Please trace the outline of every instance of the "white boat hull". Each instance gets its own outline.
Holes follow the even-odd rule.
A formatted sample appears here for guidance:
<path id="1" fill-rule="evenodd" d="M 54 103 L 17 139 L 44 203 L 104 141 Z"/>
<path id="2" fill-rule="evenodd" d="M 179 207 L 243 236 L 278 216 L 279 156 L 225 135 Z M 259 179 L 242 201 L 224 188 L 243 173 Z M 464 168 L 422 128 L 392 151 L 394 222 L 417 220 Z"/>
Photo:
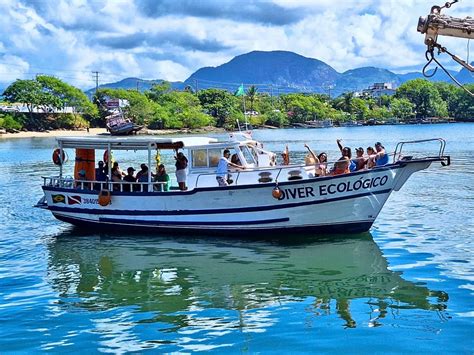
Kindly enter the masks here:
<path id="1" fill-rule="evenodd" d="M 276 183 L 268 183 L 234 186 L 197 188 L 189 191 L 153 192 L 112 192 L 112 203 L 105 207 L 98 205 L 98 191 L 60 188 L 48 186 L 43 186 L 47 208 L 59 219 L 80 226 L 91 226 L 109 229 L 146 229 L 187 231 L 193 233 L 200 231 L 226 233 L 307 231 L 351 233 L 369 230 L 392 191 L 399 190 L 413 172 L 427 168 L 433 160 L 426 159 L 395 164 L 382 168 L 331 177 L 324 177 L 285 182 L 278 185 L 283 194 L 278 200 L 271 195 Z"/>

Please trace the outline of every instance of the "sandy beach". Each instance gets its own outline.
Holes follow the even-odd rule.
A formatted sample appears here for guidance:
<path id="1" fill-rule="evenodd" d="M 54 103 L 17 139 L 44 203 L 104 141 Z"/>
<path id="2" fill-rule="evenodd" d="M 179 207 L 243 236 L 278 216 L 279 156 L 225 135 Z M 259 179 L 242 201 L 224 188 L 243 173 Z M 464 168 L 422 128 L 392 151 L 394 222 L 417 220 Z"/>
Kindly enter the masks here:
<path id="1" fill-rule="evenodd" d="M 0 134 L 0 139 L 21 138 L 43 138 L 65 136 L 86 136 L 105 135 L 109 135 L 105 128 L 92 128 L 88 130 L 90 131 L 84 130 L 55 130 L 42 132 L 32 131 L 23 131 L 16 133 L 6 133 Z"/>
<path id="2" fill-rule="evenodd" d="M 90 128 L 89 131 L 85 130 L 54 130 L 42 132 L 32 131 L 23 131 L 16 133 L 0 133 L 0 139 L 21 138 L 43 138 L 65 136 L 94 136 L 98 135 L 103 136 L 108 136 L 110 135 L 105 128 Z M 166 135 L 189 134 L 194 134 L 199 133 L 203 134 L 210 133 L 223 132 L 224 129 L 204 127 L 206 128 L 192 130 L 188 129 L 177 130 L 175 129 L 153 130 L 147 130 L 145 129 L 138 132 L 138 135 Z"/>

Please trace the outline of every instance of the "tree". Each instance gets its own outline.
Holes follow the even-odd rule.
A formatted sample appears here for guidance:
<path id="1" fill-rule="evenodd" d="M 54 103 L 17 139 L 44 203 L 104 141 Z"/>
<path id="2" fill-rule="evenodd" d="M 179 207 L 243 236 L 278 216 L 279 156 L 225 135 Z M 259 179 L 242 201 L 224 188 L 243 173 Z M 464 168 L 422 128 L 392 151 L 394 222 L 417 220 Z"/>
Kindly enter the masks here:
<path id="1" fill-rule="evenodd" d="M 254 111 L 254 104 L 257 99 L 257 92 L 258 90 L 253 84 L 247 91 L 246 95 L 249 100 L 250 104 L 250 111 Z"/>
<path id="2" fill-rule="evenodd" d="M 22 103 L 26 105 L 30 115 L 32 114 L 34 109 L 40 106 L 43 101 L 42 96 L 43 94 L 41 84 L 34 80 L 17 80 L 13 83 L 7 87 L 3 94 L 5 101 L 12 103 Z"/>
<path id="3" fill-rule="evenodd" d="M 234 112 L 238 110 L 240 100 L 227 91 L 219 89 L 206 89 L 198 92 L 198 97 L 203 110 L 216 119 L 217 125 L 219 127 L 224 127 L 232 122 L 229 122 L 234 115 Z M 235 118 L 232 123 L 235 125 Z"/>
<path id="4" fill-rule="evenodd" d="M 170 92 L 162 92 L 157 96 L 152 96 L 158 101 L 153 118 L 152 125 L 157 125 L 157 121 L 161 122 L 164 128 L 195 128 L 207 126 L 215 123 L 212 117 L 202 112 L 203 110 L 199 100 L 196 96 L 188 92 L 182 92 L 172 91 Z"/>
<path id="5" fill-rule="evenodd" d="M 460 89 L 457 94 L 453 104 L 455 108 L 454 111 L 454 118 L 464 120 L 474 121 L 474 98 L 468 93 L 464 90 Z M 474 92 L 474 84 L 464 85 L 469 91 Z"/>
<path id="6" fill-rule="evenodd" d="M 79 89 L 64 82 L 54 77 L 44 75 L 36 76 L 36 80 L 41 86 L 43 91 L 48 98 L 44 104 L 43 110 L 46 111 L 51 112 L 56 109 L 63 109 L 69 106 L 72 110 L 75 121 L 79 118 L 78 113 L 87 116 L 90 120 L 96 117 L 98 113 L 97 107 L 89 100 L 85 93 Z"/>
<path id="7" fill-rule="evenodd" d="M 404 98 L 399 99 L 395 97 L 392 101 L 391 106 L 391 111 L 393 115 L 394 116 L 398 118 L 403 120 L 407 120 L 413 117 L 414 115 L 414 111 L 413 113 L 414 106 L 409 100 Z"/>
<path id="8" fill-rule="evenodd" d="M 404 98 L 410 101 L 415 106 L 416 116 L 420 118 L 436 116 L 447 116 L 447 108 L 446 104 L 440 95 L 434 84 L 424 79 L 415 79 L 402 84 L 397 90 L 395 97 L 398 98 Z"/>
<path id="9" fill-rule="evenodd" d="M 439 93 L 441 97 L 446 103 L 449 116 L 454 117 L 456 114 L 458 106 L 458 99 L 461 95 L 461 91 L 462 89 L 454 85 L 443 82 L 432 83 Z"/>
<path id="10" fill-rule="evenodd" d="M 171 92 L 171 85 L 170 83 L 166 81 L 162 81 L 161 83 L 153 85 L 150 90 L 146 91 L 145 94 L 147 98 L 155 102 L 160 103 L 160 101 L 164 96 L 166 94 Z"/>

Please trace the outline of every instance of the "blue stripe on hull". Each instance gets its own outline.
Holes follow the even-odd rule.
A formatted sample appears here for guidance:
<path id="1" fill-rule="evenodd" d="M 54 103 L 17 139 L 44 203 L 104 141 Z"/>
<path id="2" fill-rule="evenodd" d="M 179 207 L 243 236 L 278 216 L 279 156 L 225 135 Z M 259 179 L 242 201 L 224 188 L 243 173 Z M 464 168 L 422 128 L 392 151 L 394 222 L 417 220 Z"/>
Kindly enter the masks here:
<path id="1" fill-rule="evenodd" d="M 196 235 L 234 235 L 257 236 L 261 238 L 268 237 L 272 237 L 276 235 L 291 237 L 291 233 L 297 233 L 317 235 L 328 234 L 349 234 L 367 232 L 372 227 L 373 221 L 354 222 L 328 225 L 320 225 L 297 227 L 277 227 L 271 228 L 265 227 L 249 229 L 245 228 L 246 224 L 241 224 L 234 229 L 198 228 L 181 228 L 177 226 L 153 225 L 142 225 L 126 224 L 128 221 L 123 220 L 113 221 L 117 223 L 108 223 L 98 222 L 58 215 L 54 215 L 57 219 L 74 225 L 80 228 L 97 231 L 136 232 L 134 233 L 147 232 L 163 232 L 179 234 Z"/>
<path id="2" fill-rule="evenodd" d="M 129 220 L 109 218 L 99 218 L 99 222 L 112 223 L 118 223 L 130 225 L 139 225 L 158 226 L 156 227 L 165 226 L 235 226 L 256 225 L 260 225 L 264 224 L 285 222 L 289 221 L 289 218 L 282 218 L 261 220 L 245 221 L 201 221 L 203 222 L 195 221 L 161 221 L 139 220 Z"/>
<path id="3" fill-rule="evenodd" d="M 84 214 L 109 215 L 147 216 L 149 215 L 156 216 L 171 215 L 169 216 L 194 215 L 223 214 L 249 212 L 257 212 L 281 209 L 300 207 L 327 203 L 364 197 L 374 195 L 390 193 L 391 189 L 382 190 L 373 192 L 352 195 L 329 199 L 308 201 L 292 203 L 260 206 L 220 209 L 190 210 L 172 210 L 168 211 L 158 210 L 120 210 L 98 209 L 88 209 L 73 207 L 48 206 L 48 209 L 54 212 L 66 212 Z"/>

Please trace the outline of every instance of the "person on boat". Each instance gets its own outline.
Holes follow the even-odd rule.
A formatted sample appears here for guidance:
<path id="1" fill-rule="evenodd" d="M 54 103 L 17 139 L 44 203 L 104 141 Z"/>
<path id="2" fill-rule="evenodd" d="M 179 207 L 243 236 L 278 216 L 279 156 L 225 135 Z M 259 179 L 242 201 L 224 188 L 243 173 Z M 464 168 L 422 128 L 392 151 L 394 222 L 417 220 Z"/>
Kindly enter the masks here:
<path id="1" fill-rule="evenodd" d="M 95 180 L 99 182 L 106 182 L 108 177 L 106 172 L 104 163 L 103 161 L 99 161 L 98 163 L 98 167 L 95 170 Z M 103 184 L 94 184 L 95 189 L 101 189 Z"/>
<path id="2" fill-rule="evenodd" d="M 309 153 L 305 160 L 306 165 L 315 165 L 315 175 L 318 176 L 325 176 L 327 172 L 327 155 L 324 151 L 317 156 L 307 144 L 303 145 L 308 149 Z"/>
<path id="3" fill-rule="evenodd" d="M 155 184 L 154 189 L 156 191 L 165 191 L 165 192 L 169 191 L 170 179 L 169 175 L 167 173 L 164 164 L 159 164 L 157 172 L 158 173 L 154 174 L 154 181 L 159 183 L 160 184 Z"/>
<path id="4" fill-rule="evenodd" d="M 290 165 L 290 161 L 288 145 L 286 145 L 285 149 L 282 153 L 281 155 L 283 160 L 282 165 Z"/>
<path id="5" fill-rule="evenodd" d="M 331 171 L 330 175 L 336 176 L 334 175 L 348 174 L 351 172 L 350 169 L 351 160 L 346 156 L 343 156 L 339 158 L 339 159 L 334 165 Z"/>
<path id="6" fill-rule="evenodd" d="M 352 160 L 356 166 L 356 167 L 355 171 L 364 170 L 366 165 L 367 160 L 364 156 L 364 149 L 361 147 L 357 148 L 356 149 L 356 158 L 352 159 Z"/>
<path id="7" fill-rule="evenodd" d="M 385 165 L 389 163 L 389 159 L 388 154 L 387 155 L 384 147 L 380 142 L 376 142 L 375 145 L 376 152 L 377 152 L 375 156 L 375 165 L 377 166 L 381 166 Z"/>
<path id="8" fill-rule="evenodd" d="M 179 187 L 180 190 L 183 191 L 187 190 L 186 182 L 187 176 L 187 171 L 188 161 L 187 159 L 182 152 L 179 152 L 175 158 L 176 162 L 175 164 L 176 168 L 176 176 Z"/>
<path id="9" fill-rule="evenodd" d="M 114 162 L 111 171 L 111 178 L 112 182 L 118 183 L 122 182 L 122 178 L 125 174 L 121 170 L 119 166 L 118 162 Z M 120 184 L 114 184 L 113 186 L 113 190 L 115 191 L 119 191 L 120 189 Z"/>
<path id="10" fill-rule="evenodd" d="M 95 170 L 95 180 L 98 181 L 106 181 L 107 179 L 107 174 L 105 170 L 105 166 L 103 161 L 99 161 L 98 163 L 98 167 Z"/>
<path id="11" fill-rule="evenodd" d="M 337 144 L 341 152 L 342 156 L 339 160 L 340 161 L 345 159 L 340 159 L 343 158 L 347 158 L 347 159 L 349 162 L 349 171 L 352 172 L 356 170 L 356 165 L 352 160 L 352 155 L 351 148 L 349 147 L 343 147 L 341 143 L 342 139 L 337 139 Z"/>
<path id="12" fill-rule="evenodd" d="M 135 169 L 132 167 L 128 167 L 127 170 L 127 175 L 124 176 L 123 181 L 129 182 L 131 184 L 123 184 L 123 191 L 126 192 L 136 191 L 138 190 L 136 184 L 134 184 L 132 185 L 131 183 L 137 182 L 137 178 L 134 175 Z M 132 188 L 133 186 L 133 190 Z"/>
<path id="13" fill-rule="evenodd" d="M 142 163 L 140 167 L 141 169 L 136 175 L 137 181 L 140 182 L 148 182 L 148 166 L 144 163 Z"/>
<path id="14" fill-rule="evenodd" d="M 86 181 L 87 181 L 86 175 L 86 171 L 82 169 L 78 173 L 78 177 L 76 180 L 76 188 L 86 189 L 89 190 L 90 188 L 90 184 L 85 182 Z"/>
<path id="15" fill-rule="evenodd" d="M 233 164 L 240 165 L 241 163 L 237 153 L 233 154 L 231 157 L 231 161 Z"/>
<path id="16" fill-rule="evenodd" d="M 218 183 L 219 186 L 228 186 L 229 184 L 227 180 L 228 176 L 228 167 L 231 166 L 240 169 L 245 169 L 245 167 L 237 164 L 232 163 L 229 159 L 230 155 L 230 151 L 227 149 L 225 149 L 222 156 L 219 161 L 216 172 L 216 179 Z"/>
<path id="17" fill-rule="evenodd" d="M 374 148 L 370 146 L 366 149 L 367 154 L 366 163 L 366 167 L 369 169 L 373 168 L 375 165 L 375 157 L 376 153 Z"/>

